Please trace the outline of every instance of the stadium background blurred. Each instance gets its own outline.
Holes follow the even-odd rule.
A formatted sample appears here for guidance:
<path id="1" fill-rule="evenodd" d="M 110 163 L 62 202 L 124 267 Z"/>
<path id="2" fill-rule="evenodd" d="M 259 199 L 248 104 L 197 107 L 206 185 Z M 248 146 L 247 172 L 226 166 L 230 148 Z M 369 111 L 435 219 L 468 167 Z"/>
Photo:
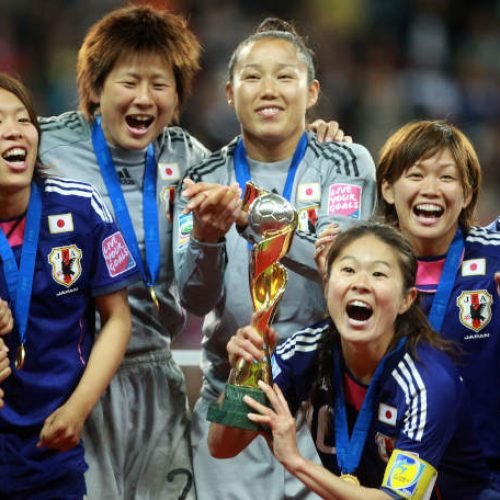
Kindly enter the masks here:
<path id="1" fill-rule="evenodd" d="M 266 15 L 275 15 L 294 21 L 300 33 L 307 36 L 318 57 L 321 98 L 311 117 L 338 120 L 345 131 L 370 149 L 375 159 L 381 145 L 390 132 L 406 121 L 415 118 L 446 118 L 461 127 L 469 136 L 478 152 L 485 173 L 479 207 L 479 223 L 488 223 L 500 213 L 500 176 L 497 170 L 500 156 L 500 0 L 183 0 L 144 0 L 140 3 L 168 6 L 172 11 L 185 14 L 204 47 L 201 73 L 197 79 L 193 94 L 181 116 L 181 124 L 211 149 L 219 148 L 238 132 L 237 123 L 224 95 L 227 61 L 238 42 L 251 33 Z M 32 90 L 40 114 L 51 115 L 75 108 L 77 101 L 75 85 L 75 66 L 77 51 L 89 26 L 107 11 L 129 3 L 116 0 L 0 0 L 0 70 L 16 73 Z M 198 348 L 199 344 L 199 321 L 191 319 L 187 332 L 179 340 L 178 347 Z M 186 360 L 183 364 L 197 364 Z"/>

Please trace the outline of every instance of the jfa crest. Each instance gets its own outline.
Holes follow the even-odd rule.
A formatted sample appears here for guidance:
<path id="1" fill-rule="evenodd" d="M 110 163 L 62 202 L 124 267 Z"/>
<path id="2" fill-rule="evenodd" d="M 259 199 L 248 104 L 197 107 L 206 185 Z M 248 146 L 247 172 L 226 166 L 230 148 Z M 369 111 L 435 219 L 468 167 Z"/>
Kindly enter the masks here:
<path id="1" fill-rule="evenodd" d="M 457 306 L 460 310 L 459 318 L 461 323 L 466 327 L 476 332 L 485 327 L 491 321 L 491 312 L 492 296 L 487 290 L 477 290 L 475 291 L 463 291 L 457 298 Z"/>
<path id="2" fill-rule="evenodd" d="M 48 256 L 48 261 L 52 268 L 52 275 L 55 281 L 60 284 L 69 287 L 81 276 L 81 265 L 82 251 L 75 245 L 68 245 L 70 246 L 53 248 Z"/>

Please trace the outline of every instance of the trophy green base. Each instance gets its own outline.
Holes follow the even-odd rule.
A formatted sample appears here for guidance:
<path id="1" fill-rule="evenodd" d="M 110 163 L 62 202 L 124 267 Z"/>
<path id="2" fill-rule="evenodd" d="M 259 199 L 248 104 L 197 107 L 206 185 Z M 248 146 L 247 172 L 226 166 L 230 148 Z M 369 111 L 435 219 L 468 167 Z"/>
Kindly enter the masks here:
<path id="1" fill-rule="evenodd" d="M 226 384 L 224 395 L 224 399 L 222 404 L 214 403 L 209 407 L 207 414 L 207 420 L 224 425 L 258 432 L 267 429 L 261 425 L 250 421 L 247 416 L 252 410 L 243 400 L 243 396 L 247 395 L 264 405 L 269 406 L 266 396 L 260 389 Z"/>

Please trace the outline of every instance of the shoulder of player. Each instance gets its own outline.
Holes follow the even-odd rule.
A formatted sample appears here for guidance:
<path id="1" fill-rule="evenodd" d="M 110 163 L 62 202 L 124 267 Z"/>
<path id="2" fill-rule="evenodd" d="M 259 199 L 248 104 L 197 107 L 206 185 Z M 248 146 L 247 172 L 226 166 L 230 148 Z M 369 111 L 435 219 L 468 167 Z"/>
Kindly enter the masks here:
<path id="1" fill-rule="evenodd" d="M 89 142 L 91 138 L 91 133 L 90 126 L 79 111 L 70 111 L 57 116 L 47 117 L 40 117 L 39 119 L 41 130 L 40 153 L 42 157 L 46 153 L 57 148 L 70 146 L 71 147 L 80 142 Z"/>
<path id="2" fill-rule="evenodd" d="M 461 382 L 458 371 L 451 358 L 445 353 L 437 349 L 426 342 L 423 341 L 417 344 L 414 355 L 407 352 L 404 353 L 396 364 L 391 370 L 391 374 L 405 394 L 410 394 L 416 392 L 425 393 L 426 396 L 433 395 L 438 398 L 452 398 L 458 396 L 461 386 Z"/>
<path id="3" fill-rule="evenodd" d="M 480 249 L 488 255 L 495 256 L 495 257 L 499 255 L 500 245 L 500 232 L 493 231 L 484 227 L 473 227 L 466 233 L 465 242 L 466 250 L 474 248 L 476 249 Z"/>
<path id="4" fill-rule="evenodd" d="M 297 355 L 309 356 L 316 355 L 321 338 L 324 332 L 331 328 L 331 321 L 327 319 L 296 332 L 282 343 L 276 347 L 276 355 L 284 361 L 288 360 Z"/>
<path id="5" fill-rule="evenodd" d="M 71 179 L 62 177 L 49 176 L 44 179 L 43 188 L 44 196 L 56 205 L 62 208 L 66 208 L 73 213 L 78 213 L 84 216 L 90 216 L 91 211 L 95 214 L 106 223 L 114 222 L 111 214 L 100 195 L 92 185 L 86 182 Z"/>
<path id="6" fill-rule="evenodd" d="M 309 134 L 309 138 L 308 149 L 306 153 L 306 160 L 314 162 L 318 161 L 331 163 L 334 168 L 340 173 L 350 177 L 365 177 L 368 175 L 375 177 L 375 165 L 372 156 L 366 147 L 357 143 L 347 143 L 332 141 L 320 143 L 314 134 Z"/>
<path id="7" fill-rule="evenodd" d="M 227 165 L 234 152 L 237 140 L 235 139 L 220 149 L 212 153 L 207 157 L 191 166 L 186 172 L 185 177 L 188 177 L 195 182 L 218 179 L 220 170 L 227 168 Z"/>
<path id="8" fill-rule="evenodd" d="M 203 157 L 208 155 L 210 152 L 202 143 L 183 128 L 178 126 L 170 126 L 164 128 L 162 133 L 158 138 L 161 150 L 166 149 L 180 147 L 188 149 L 190 152 L 198 154 Z"/>

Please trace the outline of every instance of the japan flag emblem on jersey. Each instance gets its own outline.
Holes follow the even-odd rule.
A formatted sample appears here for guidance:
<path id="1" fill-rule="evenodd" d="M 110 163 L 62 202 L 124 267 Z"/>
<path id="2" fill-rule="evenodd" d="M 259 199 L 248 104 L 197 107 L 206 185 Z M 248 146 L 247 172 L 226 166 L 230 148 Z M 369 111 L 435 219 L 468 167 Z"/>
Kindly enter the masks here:
<path id="1" fill-rule="evenodd" d="M 52 278 L 58 283 L 68 288 L 76 282 L 80 276 L 82 271 L 81 264 L 82 252 L 75 244 L 67 246 L 52 248 L 47 260 L 52 267 Z"/>
<path id="2" fill-rule="evenodd" d="M 484 258 L 476 259 L 467 260 L 463 261 L 462 266 L 462 276 L 482 276 L 486 274 L 486 262 Z"/>
<path id="3" fill-rule="evenodd" d="M 160 178 L 164 181 L 178 181 L 180 177 L 180 171 L 179 167 L 177 163 L 158 163 L 158 167 L 160 175 Z"/>
<path id="4" fill-rule="evenodd" d="M 49 215 L 48 220 L 49 232 L 52 234 L 56 234 L 74 231 L 74 227 L 72 215 L 71 213 L 64 213 L 66 214 Z"/>

